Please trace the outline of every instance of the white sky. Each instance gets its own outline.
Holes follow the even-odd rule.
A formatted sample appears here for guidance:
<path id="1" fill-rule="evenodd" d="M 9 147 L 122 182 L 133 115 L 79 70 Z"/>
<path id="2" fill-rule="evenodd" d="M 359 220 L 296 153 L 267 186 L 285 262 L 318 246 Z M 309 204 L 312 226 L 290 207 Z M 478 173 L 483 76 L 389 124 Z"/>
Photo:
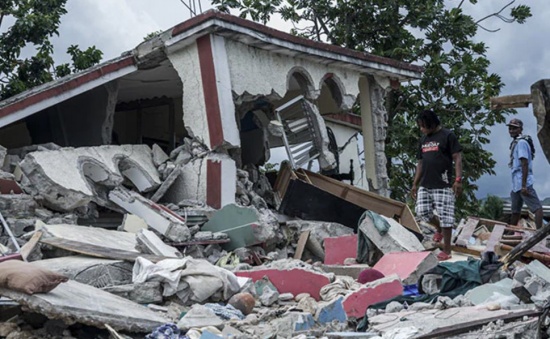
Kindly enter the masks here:
<path id="1" fill-rule="evenodd" d="M 164 30 L 190 18 L 189 10 L 178 0 L 69 0 L 67 6 L 68 14 L 63 17 L 60 29 L 60 37 L 54 40 L 57 62 L 66 62 L 64 52 L 69 45 L 77 44 L 82 48 L 94 45 L 104 52 L 104 60 L 111 59 L 139 44 L 148 33 Z M 516 1 L 516 5 L 522 3 L 530 5 L 533 15 L 524 25 L 513 24 L 509 26 L 494 18 L 484 25 L 490 29 L 501 28 L 498 33 L 487 33 L 480 30 L 479 36 L 489 47 L 488 56 L 492 64 L 490 70 L 500 75 L 505 85 L 502 95 L 529 93 L 531 84 L 550 75 L 550 47 L 547 36 L 550 31 L 550 1 L 532 1 L 523 0 Z M 495 170 L 498 175 L 484 177 L 478 181 L 478 197 L 484 197 L 487 193 L 503 197 L 509 196 L 510 187 L 510 174 L 507 166 L 509 154 L 508 147 L 510 139 L 505 125 L 492 127 L 491 143 L 487 148 L 492 152 L 497 163 Z M 540 198 L 550 197 L 550 166 L 544 155 L 536 138 L 536 123 L 531 107 L 518 110 L 518 117 L 524 121 L 524 133 L 532 135 L 536 141 L 535 176 L 535 186 Z M 510 1 L 494 0 L 492 1 L 480 1 L 473 7 L 465 0 L 466 8 L 475 18 L 481 18 Z M 269 25 L 280 30 L 288 31 L 288 26 L 278 20 Z M 210 8 L 209 0 L 196 0 L 196 6 L 201 1 L 203 11 Z"/>

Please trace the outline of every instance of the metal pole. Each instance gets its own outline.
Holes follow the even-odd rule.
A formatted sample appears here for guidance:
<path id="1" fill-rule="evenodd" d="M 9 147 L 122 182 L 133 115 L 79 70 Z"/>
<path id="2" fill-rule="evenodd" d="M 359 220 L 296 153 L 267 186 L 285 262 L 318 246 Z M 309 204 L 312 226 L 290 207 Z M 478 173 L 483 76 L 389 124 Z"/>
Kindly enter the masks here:
<path id="1" fill-rule="evenodd" d="M 20 252 L 21 249 L 18 243 L 11 230 L 7 224 L 2 214 L 0 212 L 0 219 L 2 223 L 4 228 L 13 242 L 17 252 Z"/>

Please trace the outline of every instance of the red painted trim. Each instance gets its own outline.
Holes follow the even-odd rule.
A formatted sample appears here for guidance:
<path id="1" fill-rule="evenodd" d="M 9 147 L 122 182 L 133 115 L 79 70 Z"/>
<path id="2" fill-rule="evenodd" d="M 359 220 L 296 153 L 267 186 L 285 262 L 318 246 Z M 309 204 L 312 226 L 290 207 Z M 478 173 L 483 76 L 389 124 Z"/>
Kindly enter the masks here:
<path id="1" fill-rule="evenodd" d="M 203 89 L 206 113 L 209 132 L 210 148 L 213 149 L 223 144 L 223 129 L 221 119 L 221 114 L 219 102 L 214 60 L 210 35 L 200 37 L 197 41 L 201 74 Z"/>
<path id="2" fill-rule="evenodd" d="M 207 184 L 206 204 L 216 209 L 221 209 L 221 198 L 222 176 L 222 163 L 218 161 L 207 160 Z"/>
<path id="3" fill-rule="evenodd" d="M 134 56 L 129 57 L 124 59 L 98 68 L 92 71 L 85 73 L 70 80 L 59 84 L 21 99 L 0 109 L 0 117 L 4 117 L 38 103 L 64 93 L 68 91 L 79 87 L 87 83 L 100 78 L 110 73 L 117 71 L 121 69 L 135 64 Z"/>
<path id="4" fill-rule="evenodd" d="M 261 24 L 228 14 L 219 12 L 214 10 L 210 10 L 200 15 L 196 16 L 191 19 L 177 25 L 172 30 L 172 37 L 179 35 L 192 28 L 200 25 L 212 19 L 216 19 L 241 26 L 258 32 L 264 35 L 308 47 L 348 56 L 363 60 L 387 65 L 401 69 L 417 72 L 423 72 L 424 68 L 420 66 L 370 54 L 353 50 L 339 46 L 319 42 L 289 34 L 266 26 Z"/>
<path id="5" fill-rule="evenodd" d="M 329 118 L 333 120 L 337 120 L 340 121 L 357 126 L 361 128 L 362 126 L 362 118 L 359 116 L 353 114 L 345 113 L 331 113 L 329 114 L 323 114 L 324 119 L 325 118 Z"/>

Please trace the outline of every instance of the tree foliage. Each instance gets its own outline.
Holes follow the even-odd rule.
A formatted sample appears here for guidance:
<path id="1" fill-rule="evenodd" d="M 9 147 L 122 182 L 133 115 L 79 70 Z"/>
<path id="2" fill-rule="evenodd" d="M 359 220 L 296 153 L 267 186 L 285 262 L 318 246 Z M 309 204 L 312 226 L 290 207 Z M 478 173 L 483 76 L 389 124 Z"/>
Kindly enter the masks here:
<path id="1" fill-rule="evenodd" d="M 481 207 L 479 213 L 479 217 L 494 220 L 499 220 L 503 217 L 503 213 L 504 201 L 500 198 L 496 196 L 492 195 L 488 195 L 486 199 L 482 202 Z"/>
<path id="2" fill-rule="evenodd" d="M 25 90 L 71 73 L 86 69 L 101 61 L 102 52 L 93 46 L 81 51 L 77 45 L 70 46 L 67 51 L 73 63 L 65 63 L 56 66 L 53 57 L 53 46 L 50 40 L 54 35 L 58 35 L 58 29 L 62 15 L 66 14 L 65 6 L 67 0 L 1 0 L 0 5 L 0 35 L 0 101 Z M 2 28 L 2 24 L 11 24 L 7 29 Z"/>
<path id="3" fill-rule="evenodd" d="M 428 108 L 436 111 L 444 125 L 455 132 L 464 148 L 463 157 L 465 194 L 457 203 L 459 214 L 475 214 L 480 207 L 474 195 L 477 188 L 476 182 L 483 174 L 495 174 L 493 168 L 495 164 L 491 154 L 482 147 L 488 143 L 489 127 L 497 123 L 502 123 L 512 110 L 494 111 L 490 109 L 489 98 L 499 95 L 503 85 L 500 76 L 487 71 L 490 63 L 486 56 L 487 46 L 476 37 L 479 29 L 496 32 L 483 26 L 490 19 L 496 19 L 506 23 L 523 23 L 532 15 L 527 5 L 515 5 L 513 0 L 498 11 L 476 19 L 464 11 L 465 1 L 423 0 L 212 0 L 213 4 L 226 11 L 233 9 L 239 11 L 241 16 L 265 23 L 276 13 L 293 25 L 292 33 L 305 37 L 403 61 L 422 65 L 425 69 L 422 80 L 410 82 L 388 93 L 386 103 L 389 117 L 386 150 L 392 197 L 405 202 L 411 186 L 416 162 L 415 156 L 420 132 L 416 125 L 416 115 L 420 110 Z M 477 0 L 468 0 L 471 7 L 476 5 Z"/>

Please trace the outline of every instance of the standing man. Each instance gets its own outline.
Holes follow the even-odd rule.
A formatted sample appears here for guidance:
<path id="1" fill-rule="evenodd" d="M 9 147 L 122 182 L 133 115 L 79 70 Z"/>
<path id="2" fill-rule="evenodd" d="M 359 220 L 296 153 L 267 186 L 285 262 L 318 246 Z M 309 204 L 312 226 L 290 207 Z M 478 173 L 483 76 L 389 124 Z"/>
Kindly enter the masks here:
<path id="1" fill-rule="evenodd" d="M 511 203 L 511 210 L 512 214 L 510 223 L 517 226 L 520 216 L 522 207 L 524 202 L 535 216 L 536 229 L 542 228 L 543 210 L 541 203 L 533 186 L 533 181 L 532 162 L 534 154 L 534 148 L 530 136 L 522 136 L 523 126 L 523 122 L 519 119 L 513 119 L 507 124 L 510 136 L 514 139 L 510 145 L 510 160 L 509 167 L 511 168 L 512 180 Z"/>
<path id="2" fill-rule="evenodd" d="M 412 197 L 416 200 L 416 215 L 419 220 L 430 222 L 437 228 L 433 240 L 437 242 L 444 241 L 443 251 L 438 254 L 439 261 L 451 259 L 451 243 L 452 229 L 455 220 L 454 215 L 455 200 L 462 192 L 462 161 L 461 154 L 462 148 L 453 132 L 441 126 L 440 120 L 432 110 L 423 110 L 417 118 L 417 123 L 423 135 L 421 139 L 417 155 L 417 166 L 411 193 Z M 439 218 L 434 216 L 434 208 Z"/>

